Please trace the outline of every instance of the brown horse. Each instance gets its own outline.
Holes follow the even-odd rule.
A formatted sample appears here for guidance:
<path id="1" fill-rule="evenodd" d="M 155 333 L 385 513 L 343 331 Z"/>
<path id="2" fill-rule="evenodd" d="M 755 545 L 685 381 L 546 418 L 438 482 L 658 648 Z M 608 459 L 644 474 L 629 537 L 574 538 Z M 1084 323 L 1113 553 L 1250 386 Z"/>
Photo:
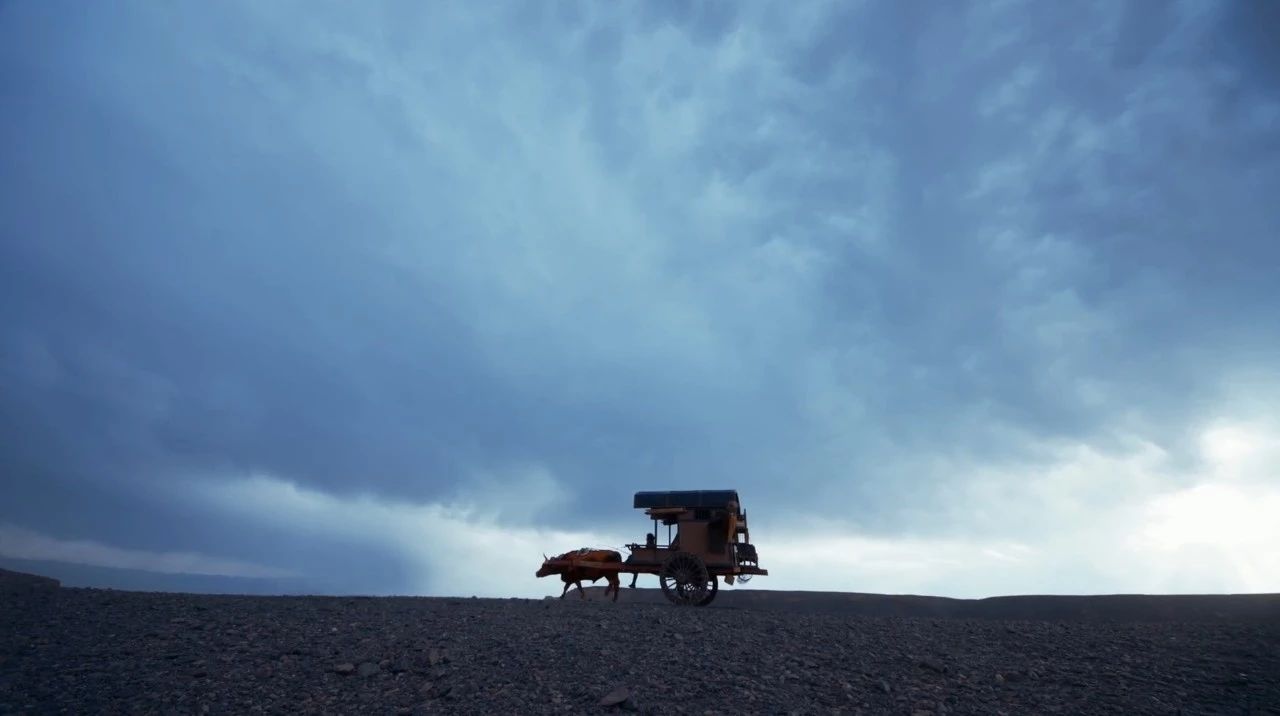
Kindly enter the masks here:
<path id="1" fill-rule="evenodd" d="M 606 597 L 612 590 L 613 601 L 617 601 L 620 583 L 617 571 L 585 566 L 570 566 L 552 563 L 568 560 L 583 562 L 621 562 L 622 558 L 619 552 L 611 550 L 594 550 L 585 548 L 562 554 L 550 559 L 544 558 L 544 563 L 535 575 L 540 578 L 554 574 L 560 574 L 565 586 L 559 598 L 563 599 L 571 585 L 576 585 L 582 598 L 586 599 L 581 582 L 585 580 L 593 583 L 603 577 L 608 583 L 605 592 Z"/>

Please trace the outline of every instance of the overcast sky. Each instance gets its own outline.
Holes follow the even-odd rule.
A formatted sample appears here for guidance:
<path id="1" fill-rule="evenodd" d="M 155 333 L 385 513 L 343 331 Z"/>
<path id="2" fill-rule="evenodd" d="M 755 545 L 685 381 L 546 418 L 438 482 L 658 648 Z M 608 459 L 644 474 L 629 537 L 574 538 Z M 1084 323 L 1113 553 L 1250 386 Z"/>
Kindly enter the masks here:
<path id="1" fill-rule="evenodd" d="M 738 488 L 768 577 L 752 587 L 943 594 L 1280 591 L 1280 42 L 1280 3 L 1252 2 L 490 2 L 10 2 L 0 4 L 0 557 L 177 573 L 301 580 L 317 591 L 522 596 L 559 593 L 558 585 L 532 577 L 543 552 L 642 540 L 649 523 L 630 504 L 635 490 Z"/>

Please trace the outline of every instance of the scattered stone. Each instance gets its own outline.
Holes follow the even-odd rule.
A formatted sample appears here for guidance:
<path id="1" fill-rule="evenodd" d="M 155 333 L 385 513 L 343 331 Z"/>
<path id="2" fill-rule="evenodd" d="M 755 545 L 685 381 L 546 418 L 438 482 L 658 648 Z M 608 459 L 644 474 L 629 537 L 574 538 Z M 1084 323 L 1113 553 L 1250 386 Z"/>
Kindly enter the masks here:
<path id="1" fill-rule="evenodd" d="M 349 675 L 355 672 L 356 668 L 354 664 L 348 663 L 340 663 L 333 667 L 333 672 L 343 675 Z"/>
<path id="2" fill-rule="evenodd" d="M 628 687 L 624 686 L 618 686 L 606 694 L 599 700 L 598 705 L 608 707 L 622 704 L 630 698 L 630 691 Z"/>
<path id="3" fill-rule="evenodd" d="M 935 660 L 929 659 L 921 659 L 917 664 L 921 667 L 939 674 L 944 674 L 948 671 L 946 666 Z"/>
<path id="4" fill-rule="evenodd" d="M 362 677 L 366 677 L 374 675 L 380 672 L 380 668 L 377 664 L 370 662 L 362 662 L 358 667 L 358 675 Z"/>
<path id="5" fill-rule="evenodd" d="M 444 698 L 451 695 L 453 691 L 453 686 L 446 684 L 437 684 L 429 691 L 429 696 L 437 699 Z"/>

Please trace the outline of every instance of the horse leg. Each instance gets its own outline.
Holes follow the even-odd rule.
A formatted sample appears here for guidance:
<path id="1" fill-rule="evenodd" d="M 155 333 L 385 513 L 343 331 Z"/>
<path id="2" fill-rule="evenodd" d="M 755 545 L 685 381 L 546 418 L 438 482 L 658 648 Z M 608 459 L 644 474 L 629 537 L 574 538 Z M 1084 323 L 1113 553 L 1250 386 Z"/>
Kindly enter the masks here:
<path id="1" fill-rule="evenodd" d="M 580 579 L 576 584 L 579 594 L 582 600 L 586 601 L 585 593 L 582 586 Z"/>
<path id="2" fill-rule="evenodd" d="M 565 582 L 564 587 L 561 594 L 559 598 L 562 599 L 566 596 L 568 590 L 571 585 L 571 582 Z"/>
<path id="3" fill-rule="evenodd" d="M 609 583 L 609 587 L 606 591 L 606 595 L 610 588 L 613 592 L 613 601 L 616 602 L 618 598 L 620 589 L 620 581 L 616 575 L 609 575 L 608 579 Z"/>
<path id="4" fill-rule="evenodd" d="M 633 578 L 631 583 L 628 587 L 633 589 L 636 588 L 636 582 L 638 578 L 638 572 L 633 572 Z"/>

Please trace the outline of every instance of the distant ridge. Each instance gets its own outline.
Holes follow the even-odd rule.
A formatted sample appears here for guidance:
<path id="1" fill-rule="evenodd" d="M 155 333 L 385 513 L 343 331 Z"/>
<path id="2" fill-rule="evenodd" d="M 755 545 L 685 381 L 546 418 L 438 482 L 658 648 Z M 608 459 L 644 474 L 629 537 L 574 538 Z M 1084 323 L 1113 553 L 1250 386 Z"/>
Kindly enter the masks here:
<path id="1" fill-rule="evenodd" d="M 164 573 L 57 562 L 0 558 L 0 569 L 19 570 L 11 573 L 42 574 L 50 577 L 42 577 L 68 588 L 100 588 L 130 591 L 205 594 L 238 594 L 259 596 L 293 594 L 300 595 L 317 591 L 313 585 L 285 579 L 266 579 L 209 575 Z"/>
<path id="2" fill-rule="evenodd" d="M 56 591 L 61 586 L 59 580 L 27 573 L 7 570 L 0 567 L 0 594 L 26 594 Z"/>
<path id="3" fill-rule="evenodd" d="M 952 619 L 989 619 L 1019 621 L 1207 622 L 1240 621 L 1280 623 L 1280 593 L 1173 595 L 1122 594 L 1102 595 L 1018 595 L 969 599 L 914 595 L 722 588 L 710 609 L 823 613 L 847 616 Z M 101 570 L 121 583 L 96 586 L 137 591 L 164 591 L 172 593 L 208 594 L 213 593 L 252 596 L 323 596 L 298 589 L 280 589 L 284 585 L 263 580 L 205 578 L 197 575 L 166 575 L 175 581 L 158 590 L 150 581 L 155 575 L 146 574 L 147 583 L 130 583 L 133 573 L 126 570 Z M 63 587 L 58 579 L 0 568 L 0 595 L 51 594 Z M 621 589 L 618 604 L 669 604 L 660 590 L 651 588 Z M 588 587 L 584 592 L 588 601 L 604 601 L 603 587 Z M 564 599 L 576 603 L 580 598 L 574 589 Z M 31 562 L 45 567 L 59 565 Z"/>
<path id="4" fill-rule="evenodd" d="M 956 618 L 1050 621 L 1096 620 L 1101 621 L 1280 621 L 1280 594 L 1188 595 L 1154 595 L 1130 594 L 1075 596 L 1071 595 L 1019 595 L 972 599 L 911 595 L 891 595 L 859 593 L 721 589 L 710 608 L 822 612 L 871 617 Z M 618 602 L 645 603 L 667 603 L 659 589 L 622 589 Z M 591 587 L 586 590 L 588 598 L 594 601 L 603 599 L 603 587 Z M 571 591 L 566 600 L 578 598 Z"/>

